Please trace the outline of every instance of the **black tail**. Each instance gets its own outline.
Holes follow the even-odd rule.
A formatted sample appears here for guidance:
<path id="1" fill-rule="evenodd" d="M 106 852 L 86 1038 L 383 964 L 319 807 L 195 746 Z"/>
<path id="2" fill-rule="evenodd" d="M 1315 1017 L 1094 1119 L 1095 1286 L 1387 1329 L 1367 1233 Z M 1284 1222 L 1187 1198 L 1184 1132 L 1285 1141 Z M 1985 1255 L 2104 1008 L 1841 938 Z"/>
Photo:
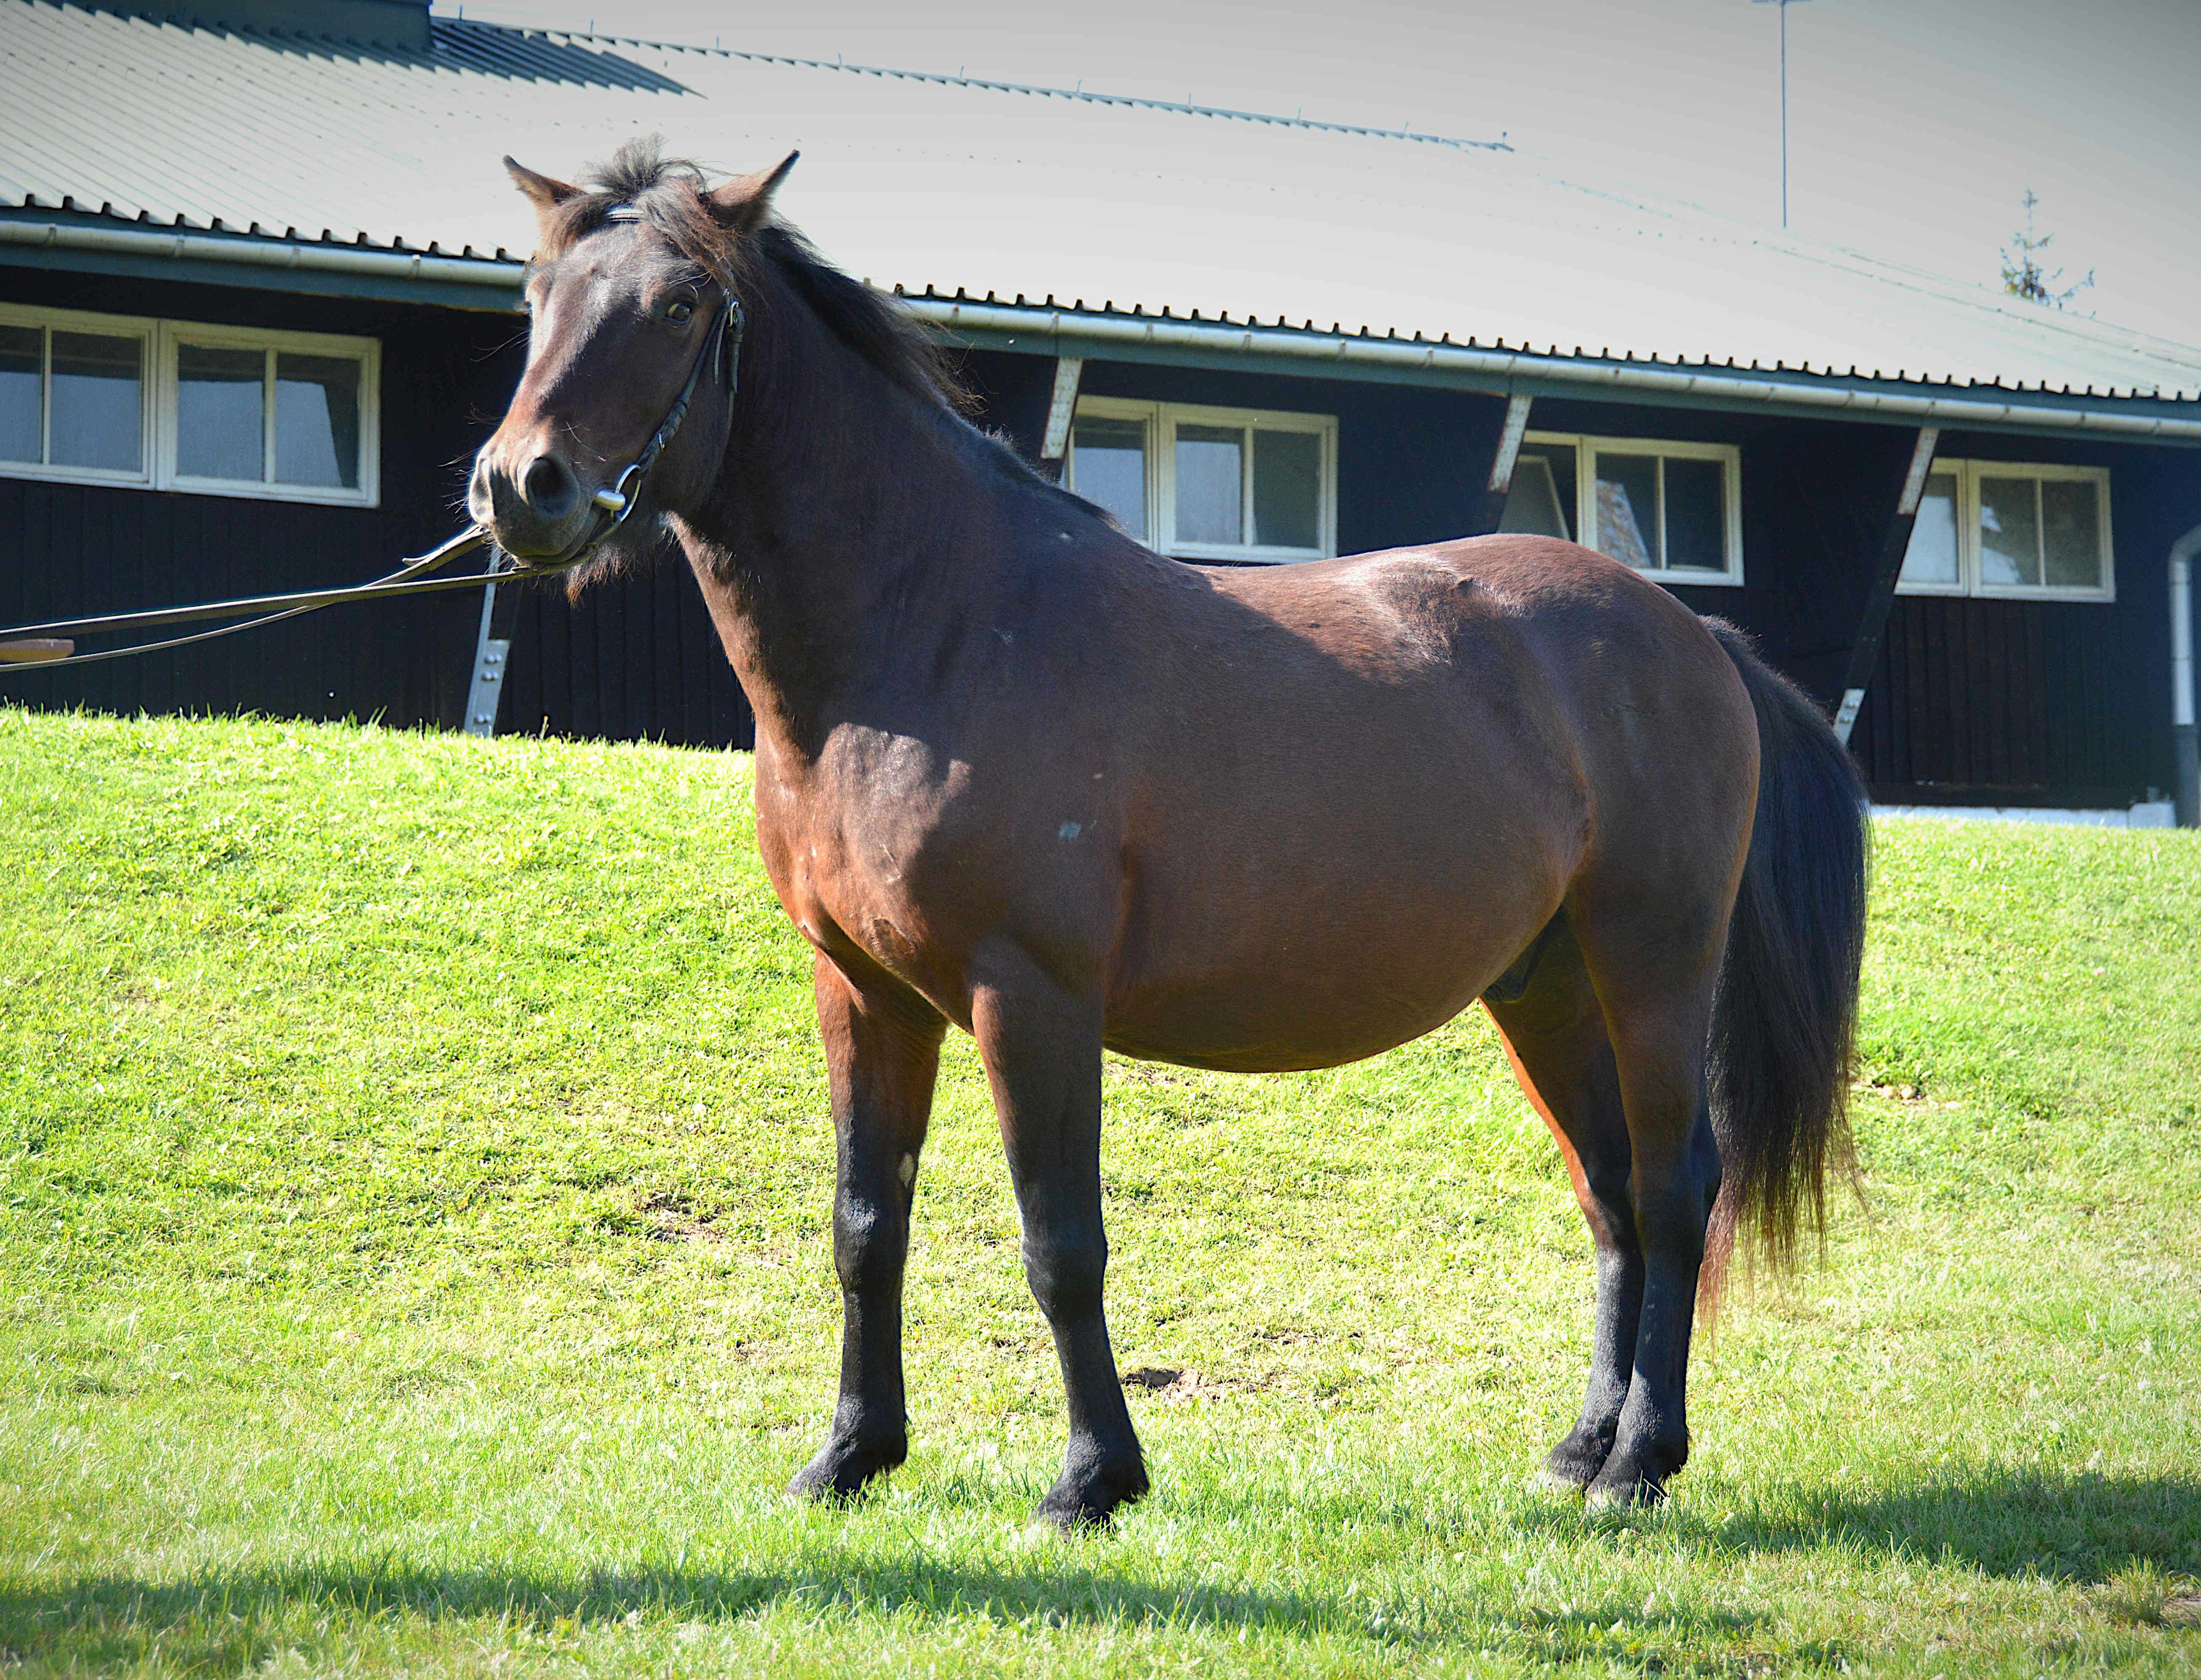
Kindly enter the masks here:
<path id="1" fill-rule="evenodd" d="M 1705 620 L 1739 670 L 1756 711 L 1761 753 L 1756 822 L 1714 999 L 1708 1063 L 1711 1115 L 1722 1156 L 1723 1183 L 1708 1243 L 1705 1303 L 1716 1302 L 1720 1274 L 1738 1231 L 1748 1231 L 1774 1261 L 1792 1258 L 1806 1211 L 1815 1229 L 1823 1229 L 1827 1167 L 1853 1173 L 1846 1109 L 1866 916 L 1869 838 L 1865 791 L 1849 753 L 1808 695 L 1761 661 L 1746 634 L 1717 618 Z"/>

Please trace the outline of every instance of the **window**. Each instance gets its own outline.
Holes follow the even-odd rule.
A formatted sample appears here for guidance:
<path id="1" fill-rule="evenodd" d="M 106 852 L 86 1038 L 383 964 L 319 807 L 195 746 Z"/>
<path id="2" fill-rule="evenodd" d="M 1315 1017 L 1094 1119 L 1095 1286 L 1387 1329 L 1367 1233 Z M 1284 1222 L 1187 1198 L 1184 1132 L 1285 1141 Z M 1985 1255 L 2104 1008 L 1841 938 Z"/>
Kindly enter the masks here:
<path id="1" fill-rule="evenodd" d="M 1078 404 L 1068 454 L 1067 486 L 1110 512 L 1130 535 L 1155 549 L 1180 558 L 1274 562 L 1324 558 L 1335 553 L 1335 420 L 1331 418 L 1088 398 Z"/>
<path id="2" fill-rule="evenodd" d="M 0 471 L 99 482 L 143 483 L 148 479 L 147 369 L 153 335 L 150 323 L 84 315 L 38 317 L 11 310 L 0 314 Z"/>
<path id="3" fill-rule="evenodd" d="M 1898 587 L 1904 593 L 2108 601 L 2114 599 L 2113 553 L 2110 533 L 2108 471 L 2101 468 L 1964 460 L 1935 460 L 1927 479 Z"/>
<path id="4" fill-rule="evenodd" d="M 230 328 L 0 307 L 0 474 L 228 495 L 373 506 L 378 501 L 377 404 L 379 348 L 374 340 Z"/>
<path id="5" fill-rule="evenodd" d="M 1664 582 L 1738 585 L 1743 581 L 1740 509 L 1740 450 L 1731 445 L 1531 433 L 1522 444 L 1499 530 L 1557 536 L 1581 542 Z"/>

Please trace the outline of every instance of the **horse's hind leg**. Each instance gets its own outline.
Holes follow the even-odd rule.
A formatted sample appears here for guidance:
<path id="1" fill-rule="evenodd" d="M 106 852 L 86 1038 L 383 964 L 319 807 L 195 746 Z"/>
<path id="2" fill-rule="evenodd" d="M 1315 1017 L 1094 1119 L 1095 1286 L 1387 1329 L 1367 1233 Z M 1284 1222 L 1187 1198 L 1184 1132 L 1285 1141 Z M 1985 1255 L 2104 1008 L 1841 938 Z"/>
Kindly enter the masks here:
<path id="1" fill-rule="evenodd" d="M 1654 885 L 1633 881 L 1610 895 L 1578 887 L 1568 906 L 1586 970 L 1602 1008 L 1628 1134 L 1628 1203 L 1640 1256 L 1641 1289 L 1628 1390 L 1610 1451 L 1588 1490 L 1593 1501 L 1634 1504 L 1655 1501 L 1688 1455 L 1686 1395 L 1688 1356 L 1708 1222 L 1718 1191 L 1722 1167 L 1710 1120 L 1706 1068 L 1712 998 L 1734 891 L 1732 875 L 1692 889 L 1669 878 Z"/>
<path id="2" fill-rule="evenodd" d="M 1535 963 L 1525 989 L 1511 1002 L 1488 1001 L 1522 1087 L 1558 1139 L 1594 1243 L 1596 1300 L 1590 1371 L 1580 1418 L 1548 1455 L 1543 1475 L 1554 1484 L 1582 1490 L 1595 1479 L 1612 1449 L 1629 1390 L 1637 1340 L 1645 1267 L 1629 1197 L 1629 1142 L 1617 1071 L 1603 1013 L 1570 928 L 1564 922 Z"/>

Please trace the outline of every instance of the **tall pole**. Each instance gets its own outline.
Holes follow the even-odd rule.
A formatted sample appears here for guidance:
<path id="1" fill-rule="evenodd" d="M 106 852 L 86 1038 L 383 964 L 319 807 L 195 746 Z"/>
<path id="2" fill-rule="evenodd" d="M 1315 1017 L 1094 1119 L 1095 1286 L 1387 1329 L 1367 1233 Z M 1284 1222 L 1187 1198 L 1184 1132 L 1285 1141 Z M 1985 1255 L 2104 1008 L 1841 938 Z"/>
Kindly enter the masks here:
<path id="1" fill-rule="evenodd" d="M 1797 3 L 1799 0 L 1752 0 L 1757 4 L 1772 3 L 1778 7 L 1780 20 L 1779 51 L 1780 55 L 1781 186 L 1781 225 L 1785 231 L 1789 225 L 1788 184 L 1788 106 L 1787 63 L 1787 10 L 1789 4 Z"/>
<path id="2" fill-rule="evenodd" d="M 1788 226 L 1788 133 L 1786 15 L 1788 0 L 1778 0 L 1780 31 L 1781 168 L 1781 223 L 1784 231 Z"/>

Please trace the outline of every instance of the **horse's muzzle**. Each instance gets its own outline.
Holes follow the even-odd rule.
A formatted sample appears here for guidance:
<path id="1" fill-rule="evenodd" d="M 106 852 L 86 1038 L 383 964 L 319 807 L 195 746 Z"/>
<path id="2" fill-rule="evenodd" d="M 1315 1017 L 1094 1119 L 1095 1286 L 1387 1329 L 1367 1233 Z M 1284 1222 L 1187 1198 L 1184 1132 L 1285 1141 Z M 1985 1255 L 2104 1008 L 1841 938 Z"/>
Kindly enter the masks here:
<path id="1" fill-rule="evenodd" d="M 564 561 L 587 539 L 598 518 L 597 497 L 566 461 L 549 451 L 532 454 L 514 469 L 491 444 L 478 454 L 467 500 L 471 516 L 491 532 L 499 547 L 521 566 Z"/>

